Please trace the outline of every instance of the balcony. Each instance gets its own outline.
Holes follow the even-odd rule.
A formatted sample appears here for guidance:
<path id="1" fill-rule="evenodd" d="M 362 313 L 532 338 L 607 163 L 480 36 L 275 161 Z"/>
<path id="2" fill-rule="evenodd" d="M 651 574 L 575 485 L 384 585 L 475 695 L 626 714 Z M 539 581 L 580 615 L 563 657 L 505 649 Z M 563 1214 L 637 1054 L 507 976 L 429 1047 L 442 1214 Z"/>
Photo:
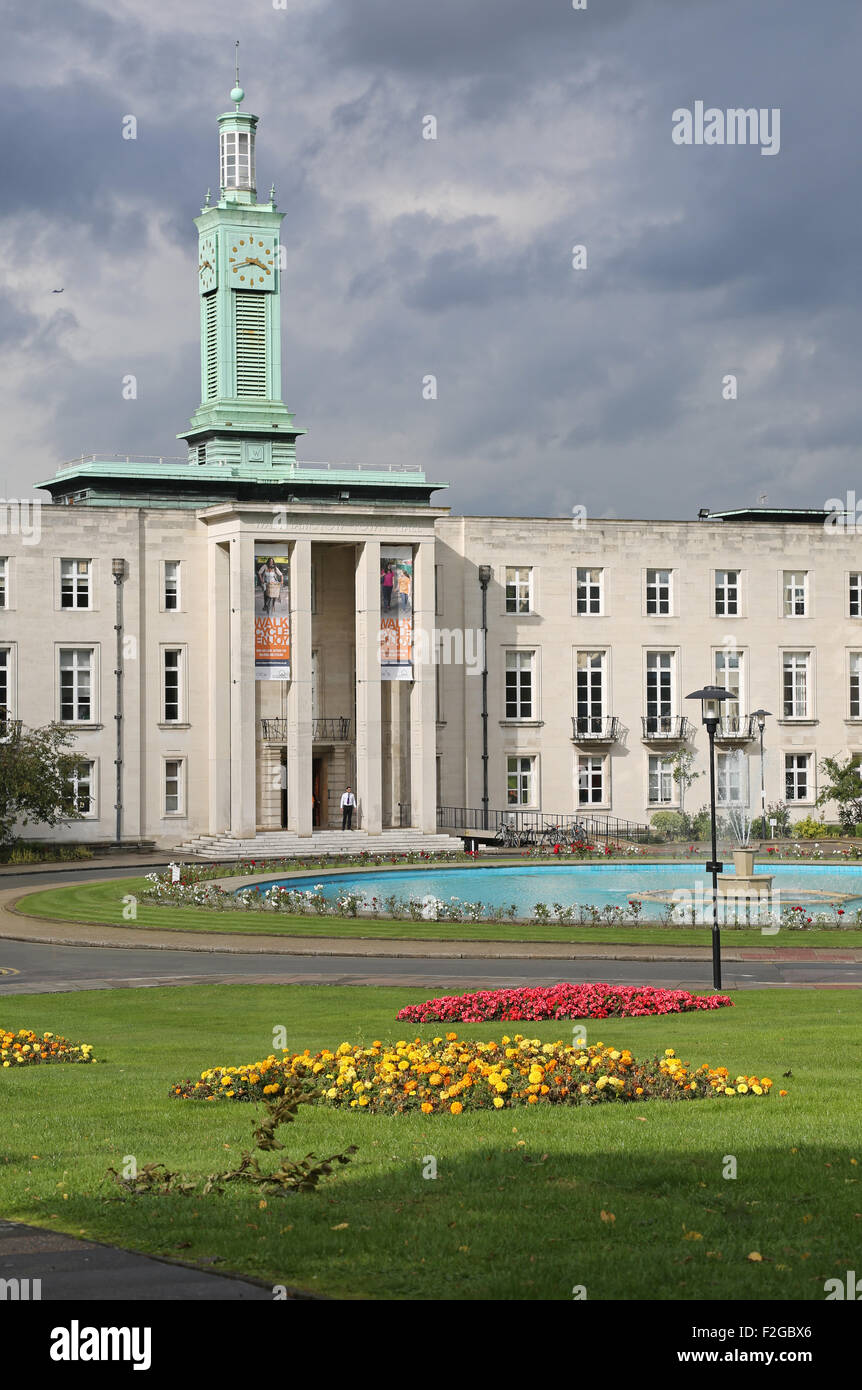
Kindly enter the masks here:
<path id="1" fill-rule="evenodd" d="M 716 743 L 733 744 L 740 744 L 749 742 L 757 737 L 757 729 L 756 720 L 753 715 L 745 716 L 726 716 L 721 718 L 716 730 L 715 739 Z"/>
<path id="2" fill-rule="evenodd" d="M 350 738 L 351 722 L 349 717 L 318 717 L 312 721 L 312 740 L 316 743 L 348 742 Z M 264 718 L 260 720 L 262 741 L 280 743 L 287 743 L 289 721 L 284 718 Z"/>
<path id="3" fill-rule="evenodd" d="M 574 743 L 594 745 L 615 743 L 619 738 L 620 724 L 619 718 L 614 716 L 605 718 L 588 716 L 572 716 L 572 723 L 573 728 L 572 737 Z"/>
<path id="4" fill-rule="evenodd" d="M 665 744 L 675 742 L 684 742 L 692 735 L 693 727 L 685 716 L 657 715 L 655 716 L 642 716 L 642 741 L 649 743 Z"/>

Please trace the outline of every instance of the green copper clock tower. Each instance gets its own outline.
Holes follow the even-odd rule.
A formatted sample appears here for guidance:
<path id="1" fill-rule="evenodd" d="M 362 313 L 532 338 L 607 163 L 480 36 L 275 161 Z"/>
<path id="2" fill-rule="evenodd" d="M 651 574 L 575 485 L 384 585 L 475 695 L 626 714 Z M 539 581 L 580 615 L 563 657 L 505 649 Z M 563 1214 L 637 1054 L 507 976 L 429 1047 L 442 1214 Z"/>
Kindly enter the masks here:
<path id="1" fill-rule="evenodd" d="M 189 462 L 201 464 L 295 466 L 297 437 L 306 432 L 294 426 L 294 416 L 281 400 L 280 281 L 279 229 L 284 215 L 277 211 L 272 188 L 269 203 L 257 202 L 255 170 L 255 140 L 258 117 L 240 109 L 245 93 L 237 83 L 229 96 L 235 108 L 219 116 L 220 196 L 216 205 L 207 204 L 195 220 L 199 235 L 199 270 L 201 357 L 201 403 L 181 437 L 189 443 Z"/>

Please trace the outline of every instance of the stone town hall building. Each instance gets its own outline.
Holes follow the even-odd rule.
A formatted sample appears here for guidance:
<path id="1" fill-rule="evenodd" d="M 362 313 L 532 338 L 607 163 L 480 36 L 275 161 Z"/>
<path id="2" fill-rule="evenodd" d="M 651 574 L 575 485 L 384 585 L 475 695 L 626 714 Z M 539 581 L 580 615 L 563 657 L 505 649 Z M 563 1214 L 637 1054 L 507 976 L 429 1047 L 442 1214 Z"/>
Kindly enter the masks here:
<path id="1" fill-rule="evenodd" d="M 862 749 L 862 553 L 854 534 L 825 526 L 823 511 L 712 513 L 693 521 L 588 520 L 455 516 L 436 500 L 445 484 L 427 479 L 417 465 L 336 468 L 297 460 L 298 427 L 281 398 L 279 213 L 273 200 L 258 202 L 255 184 L 256 116 L 243 112 L 240 88 L 220 118 L 220 198 L 198 216 L 202 401 L 183 434 L 189 454 L 183 461 L 81 458 L 46 481 L 39 542 L 6 524 L 0 533 L 0 728 L 60 721 L 74 733 L 81 822 L 33 833 L 78 840 L 150 839 L 167 848 L 205 835 L 247 838 L 283 827 L 301 837 L 340 824 L 340 795 L 349 782 L 358 797 L 358 825 L 371 836 L 396 825 L 428 837 L 454 823 L 450 807 L 473 811 L 488 808 L 646 821 L 657 810 L 679 806 L 671 759 L 689 746 L 705 768 L 705 736 L 687 693 L 715 682 L 731 691 L 717 743 L 719 797 L 760 804 L 760 745 L 753 710 L 766 707 L 766 800 L 789 800 L 795 817 L 813 809 L 820 756 Z M 689 810 L 707 797 L 703 778 L 688 794 Z"/>

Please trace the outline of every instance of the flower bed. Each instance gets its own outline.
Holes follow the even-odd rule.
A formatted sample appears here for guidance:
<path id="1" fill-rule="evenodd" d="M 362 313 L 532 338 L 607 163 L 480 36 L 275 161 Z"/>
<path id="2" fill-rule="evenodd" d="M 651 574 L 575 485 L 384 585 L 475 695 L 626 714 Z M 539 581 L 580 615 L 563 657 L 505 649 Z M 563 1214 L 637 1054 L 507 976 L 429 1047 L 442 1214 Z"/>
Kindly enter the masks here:
<path id="1" fill-rule="evenodd" d="M 274 1056 L 248 1066 L 214 1068 L 172 1087 L 171 1094 L 186 1099 L 251 1101 L 274 1095 L 297 1084 L 313 1093 L 317 1104 L 381 1113 L 452 1113 L 546 1104 L 592 1104 L 615 1101 L 674 1100 L 768 1095 L 773 1083 L 769 1077 L 729 1076 L 727 1069 L 703 1064 L 694 1070 L 671 1050 L 640 1063 L 629 1052 L 597 1043 L 588 1047 L 502 1035 L 501 1041 L 460 1040 L 454 1032 L 426 1043 L 418 1039 L 387 1045 L 377 1040 L 367 1047 L 342 1043 L 336 1050 Z"/>
<path id="2" fill-rule="evenodd" d="M 546 987 L 528 987 L 484 991 L 455 996 L 446 996 L 403 1008 L 397 1015 L 397 1020 L 418 1023 L 432 1022 L 533 1021 L 572 1018 L 638 1017 L 714 1009 L 732 1005 L 732 1000 L 724 995 L 697 996 L 682 990 L 600 984 L 562 984 Z"/>
<path id="3" fill-rule="evenodd" d="M 3 1068 L 50 1063 L 89 1063 L 97 1061 L 92 1055 L 92 1044 L 71 1043 L 66 1039 L 49 1032 L 38 1034 L 30 1030 L 22 1029 L 16 1033 L 0 1028 L 0 1064 Z"/>

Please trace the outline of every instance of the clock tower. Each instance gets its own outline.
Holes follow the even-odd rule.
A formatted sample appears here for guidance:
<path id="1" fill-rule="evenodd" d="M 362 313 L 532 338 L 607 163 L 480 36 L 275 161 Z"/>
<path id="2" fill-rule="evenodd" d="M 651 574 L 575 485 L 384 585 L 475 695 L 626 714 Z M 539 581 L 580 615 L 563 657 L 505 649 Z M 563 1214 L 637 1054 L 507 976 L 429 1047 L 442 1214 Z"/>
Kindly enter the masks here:
<path id="1" fill-rule="evenodd" d="M 257 202 L 255 170 L 255 140 L 258 117 L 240 109 L 245 93 L 237 83 L 229 96 L 235 108 L 219 116 L 220 194 L 218 203 L 211 206 L 209 195 L 198 219 L 201 356 L 201 403 L 181 437 L 188 442 L 190 462 L 281 467 L 295 467 L 297 437 L 302 434 L 281 398 L 280 269 L 279 230 L 284 215 L 276 210 L 273 188 L 268 203 Z"/>

